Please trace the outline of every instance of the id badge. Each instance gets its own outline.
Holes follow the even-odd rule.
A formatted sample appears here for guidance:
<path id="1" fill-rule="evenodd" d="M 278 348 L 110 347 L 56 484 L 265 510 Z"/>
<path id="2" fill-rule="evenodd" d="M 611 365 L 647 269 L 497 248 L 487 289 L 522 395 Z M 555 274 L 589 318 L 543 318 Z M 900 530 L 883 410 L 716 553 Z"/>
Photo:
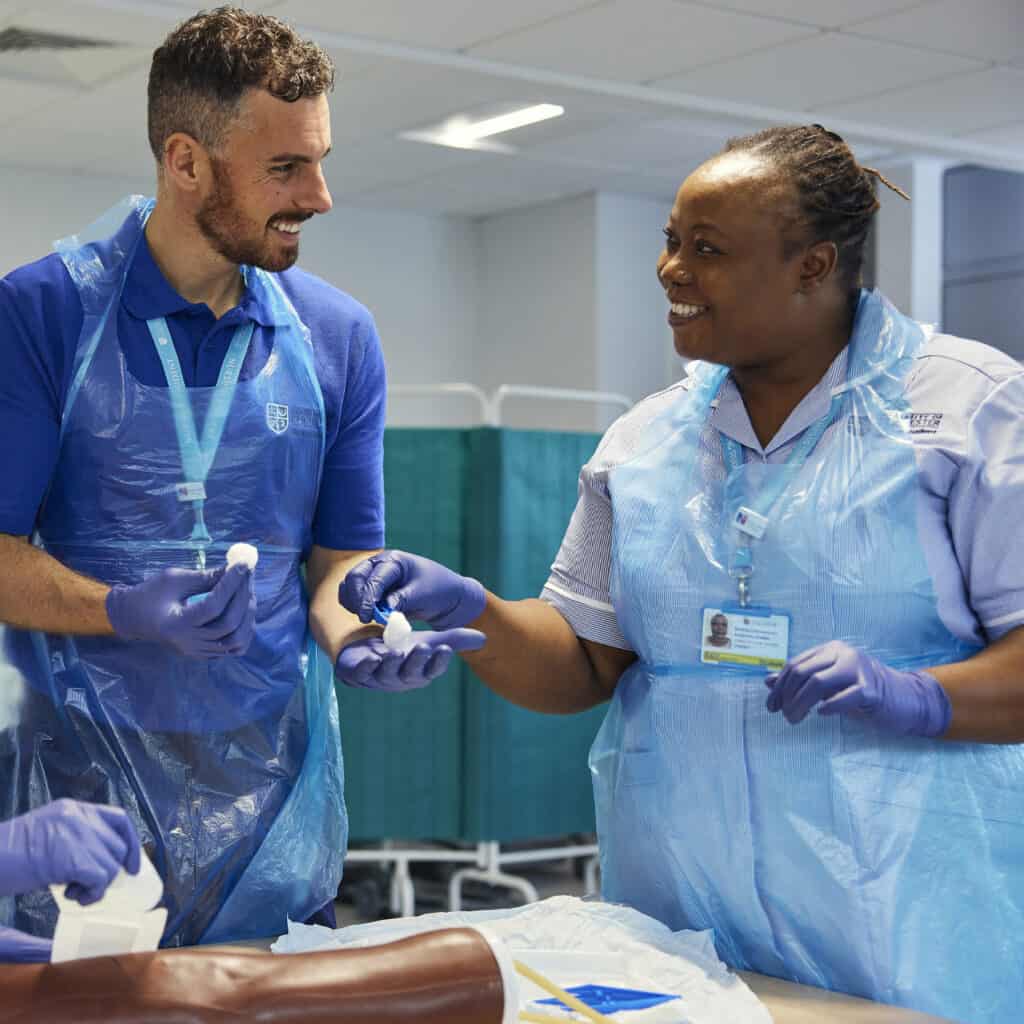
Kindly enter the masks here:
<path id="1" fill-rule="evenodd" d="M 741 607 L 737 604 L 727 604 L 720 607 L 704 607 L 702 615 L 700 645 L 702 662 L 774 671 L 780 669 L 788 659 L 790 616 L 766 606 Z"/>

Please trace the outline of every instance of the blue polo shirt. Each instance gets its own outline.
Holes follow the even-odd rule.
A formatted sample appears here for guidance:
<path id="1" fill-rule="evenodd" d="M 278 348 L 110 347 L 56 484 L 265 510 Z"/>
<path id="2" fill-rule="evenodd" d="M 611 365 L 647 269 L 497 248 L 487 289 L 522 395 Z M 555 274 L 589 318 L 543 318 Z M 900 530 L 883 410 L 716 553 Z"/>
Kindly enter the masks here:
<path id="1" fill-rule="evenodd" d="M 382 471 L 385 406 L 385 374 L 381 346 L 371 313 L 353 298 L 312 275 L 294 267 L 275 276 L 312 335 L 315 369 L 325 403 L 325 466 L 313 526 L 314 543 L 333 549 L 364 550 L 384 546 L 384 521 Z M 83 317 L 79 295 L 59 256 L 53 254 L 17 269 L 0 281 L 0 464 L 3 468 L 3 485 L 0 489 L 0 532 L 18 535 L 31 534 L 58 460 L 61 415 L 69 388 Z M 213 387 L 238 324 L 252 320 L 255 328 L 240 380 L 258 375 L 273 350 L 273 316 L 247 287 L 238 305 L 217 320 L 206 305 L 186 302 L 167 282 L 146 245 L 141 244 L 129 269 L 117 315 L 118 334 L 129 372 L 145 386 L 166 386 L 166 378 L 146 323 L 152 317 L 166 318 L 188 387 Z"/>

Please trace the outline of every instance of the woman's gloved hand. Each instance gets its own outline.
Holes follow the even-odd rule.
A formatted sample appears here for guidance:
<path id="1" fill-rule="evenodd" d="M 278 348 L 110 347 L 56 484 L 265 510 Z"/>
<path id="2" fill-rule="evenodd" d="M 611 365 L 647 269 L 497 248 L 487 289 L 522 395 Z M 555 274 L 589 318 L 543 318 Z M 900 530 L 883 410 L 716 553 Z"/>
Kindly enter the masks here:
<path id="1" fill-rule="evenodd" d="M 25 933 L 14 929 L 0 926 L 0 963 L 42 963 L 51 961 L 52 941 Z"/>
<path id="2" fill-rule="evenodd" d="M 414 634 L 417 642 L 406 651 L 391 650 L 377 637 L 359 640 L 343 648 L 336 661 L 335 670 L 337 677 L 350 686 L 389 691 L 417 689 L 427 685 L 446 670 L 455 651 L 480 649 L 487 640 L 482 632 L 469 629 L 453 629 L 440 632 L 418 632 Z"/>
<path id="3" fill-rule="evenodd" d="M 486 601 L 485 589 L 477 580 L 460 575 L 432 560 L 397 550 L 385 550 L 368 558 L 349 571 L 339 588 L 339 602 L 364 623 L 372 622 L 375 605 L 403 612 L 407 618 L 424 621 L 437 630 L 447 630 L 468 625 L 483 613 Z"/>
<path id="4" fill-rule="evenodd" d="M 241 563 L 228 568 L 206 570 L 166 569 L 133 586 L 115 585 L 106 597 L 106 610 L 115 633 L 123 639 L 152 641 L 164 644 L 187 656 L 209 658 L 243 654 L 251 644 L 255 628 L 256 600 L 251 569 Z M 202 600 L 188 600 L 202 594 Z"/>
<path id="5" fill-rule="evenodd" d="M 924 671 L 903 671 L 894 669 L 841 641 L 831 641 L 808 650 L 789 660 L 779 672 L 766 677 L 765 682 L 771 691 L 767 699 L 767 709 L 772 712 L 781 711 L 792 725 L 801 722 L 816 704 L 822 715 L 841 714 L 870 720 L 892 734 L 937 737 L 946 733 L 951 717 L 951 704 L 946 692 L 934 677 Z"/>
<path id="6" fill-rule="evenodd" d="M 140 842 L 132 821 L 121 808 L 61 799 L 0 824 L 0 897 L 26 892 L 54 884 L 67 883 L 66 895 L 86 906 L 99 900 L 122 866 L 131 874 L 137 874 L 140 864 Z"/>

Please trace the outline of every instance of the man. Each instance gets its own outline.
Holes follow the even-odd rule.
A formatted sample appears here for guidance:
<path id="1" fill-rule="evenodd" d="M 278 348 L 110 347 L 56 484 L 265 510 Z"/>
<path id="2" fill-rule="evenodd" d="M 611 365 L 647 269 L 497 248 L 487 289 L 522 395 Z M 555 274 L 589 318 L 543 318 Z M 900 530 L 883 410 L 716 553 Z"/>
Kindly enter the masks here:
<path id="1" fill-rule="evenodd" d="M 154 54 L 149 83 L 149 141 L 157 162 L 157 201 L 127 200 L 91 233 L 58 244 L 58 253 L 14 271 L 0 285 L 0 434 L 6 478 L 0 502 L 0 556 L 6 572 L 0 607 L 9 670 L 24 677 L 24 700 L 0 742 L 0 776 L 7 813 L 16 815 L 56 796 L 125 807 L 162 876 L 169 910 L 165 946 L 281 932 L 288 918 L 330 921 L 347 837 L 333 680 L 312 639 L 333 659 L 353 639 L 379 639 L 379 626 L 363 626 L 336 602 L 338 587 L 349 567 L 383 544 L 382 450 L 385 380 L 380 345 L 371 315 L 350 297 L 294 267 L 305 222 L 332 207 L 321 165 L 331 149 L 328 102 L 335 69 L 326 53 L 273 18 L 227 7 L 195 16 L 175 29 Z M 455 646 L 481 643 L 479 634 L 464 630 L 452 636 L 428 635 L 406 654 L 360 652 L 407 685 L 422 685 L 444 670 Z M 53 906 L 44 895 L 24 895 L 4 922 L 41 935 L 53 926 Z M 243 540 L 259 549 L 258 568 L 222 566 L 227 547 Z"/>

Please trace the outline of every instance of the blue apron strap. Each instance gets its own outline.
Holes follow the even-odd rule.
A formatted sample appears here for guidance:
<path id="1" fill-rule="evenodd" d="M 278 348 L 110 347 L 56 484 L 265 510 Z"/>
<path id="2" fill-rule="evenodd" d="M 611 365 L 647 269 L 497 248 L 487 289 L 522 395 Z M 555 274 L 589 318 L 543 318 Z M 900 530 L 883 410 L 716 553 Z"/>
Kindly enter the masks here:
<path id="1" fill-rule="evenodd" d="M 240 325 L 235 332 L 222 365 L 204 426 L 202 441 L 198 437 L 193 410 L 175 348 L 165 318 L 148 319 L 147 324 L 167 381 L 185 481 L 180 485 L 179 497 L 191 501 L 195 519 L 191 538 L 201 544 L 197 560 L 200 568 L 205 567 L 205 552 L 202 546 L 210 542 L 211 538 L 204 520 L 205 482 L 219 446 L 243 363 L 249 347 L 254 328 L 252 321 Z"/>
<path id="2" fill-rule="evenodd" d="M 740 540 L 734 547 L 729 566 L 729 574 L 737 580 L 738 598 L 741 606 L 748 607 L 750 600 L 750 579 L 753 573 L 753 552 L 752 541 L 761 539 L 770 524 L 773 510 L 807 460 L 827 429 L 838 416 L 842 400 L 839 395 L 835 395 L 826 414 L 809 427 L 791 451 L 780 472 L 756 495 L 733 514 L 732 523 Z M 744 464 L 743 448 L 732 438 L 721 433 L 722 452 L 728 474 L 732 474 Z"/>

